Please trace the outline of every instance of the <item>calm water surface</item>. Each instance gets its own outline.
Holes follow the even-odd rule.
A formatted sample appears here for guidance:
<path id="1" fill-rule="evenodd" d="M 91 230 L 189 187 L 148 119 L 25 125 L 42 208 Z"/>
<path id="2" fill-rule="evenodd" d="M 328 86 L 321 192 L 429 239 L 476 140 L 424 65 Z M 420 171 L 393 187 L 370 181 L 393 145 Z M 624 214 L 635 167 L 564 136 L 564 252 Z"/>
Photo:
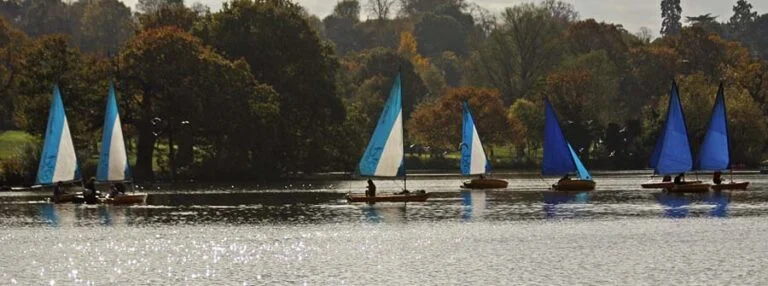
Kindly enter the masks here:
<path id="1" fill-rule="evenodd" d="M 457 284 L 490 285 L 673 285 L 768 285 L 768 182 L 768 176 L 742 175 L 737 179 L 752 181 L 749 191 L 678 195 L 667 195 L 655 190 L 641 190 L 638 185 L 650 179 L 647 174 L 597 175 L 598 190 L 591 193 L 556 194 L 545 190 L 550 181 L 532 177 L 510 180 L 511 189 L 503 191 L 460 191 L 458 178 L 415 178 L 408 181 L 409 189 L 425 189 L 434 193 L 426 204 L 347 204 L 343 196 L 349 191 L 362 192 L 365 181 L 334 181 L 262 186 L 161 186 L 145 187 L 150 195 L 146 206 L 87 206 L 47 204 L 41 193 L 0 193 L 0 285 L 112 285 L 260 285 L 264 284 L 355 285 L 434 285 Z M 377 181 L 381 192 L 398 190 L 402 181 Z"/>

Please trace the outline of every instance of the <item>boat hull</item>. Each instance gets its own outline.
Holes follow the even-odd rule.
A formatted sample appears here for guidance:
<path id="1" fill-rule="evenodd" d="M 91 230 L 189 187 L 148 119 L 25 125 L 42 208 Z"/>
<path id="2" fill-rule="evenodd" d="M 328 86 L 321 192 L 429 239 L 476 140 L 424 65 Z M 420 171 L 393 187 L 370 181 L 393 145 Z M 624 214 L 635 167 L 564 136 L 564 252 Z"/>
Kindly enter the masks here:
<path id="1" fill-rule="evenodd" d="M 685 184 L 678 184 L 666 189 L 668 192 L 683 193 L 709 192 L 710 186 L 712 185 L 705 183 L 687 183 Z"/>
<path id="2" fill-rule="evenodd" d="M 464 182 L 461 188 L 470 189 L 502 189 L 507 188 L 508 184 L 507 180 L 483 178 L 485 179 L 472 179 L 474 180 Z"/>
<path id="3" fill-rule="evenodd" d="M 744 190 L 748 187 L 749 183 L 750 182 L 742 182 L 738 183 L 732 182 L 733 183 L 728 183 L 716 184 L 712 185 L 711 188 L 716 191 L 723 190 Z"/>
<path id="4" fill-rule="evenodd" d="M 105 198 L 100 200 L 101 203 L 117 205 L 146 204 L 147 194 L 145 193 L 132 193 L 130 194 L 126 194 L 111 198 Z"/>
<path id="5" fill-rule="evenodd" d="M 596 183 L 592 180 L 564 180 L 552 185 L 552 189 L 559 191 L 591 191 L 595 189 Z"/>
<path id="6" fill-rule="evenodd" d="M 642 184 L 641 187 L 644 188 L 649 188 L 654 189 L 652 188 L 661 189 L 669 189 L 674 187 L 675 186 L 674 182 L 658 182 L 656 183 L 650 183 Z M 702 182 L 700 181 L 691 181 L 687 182 L 682 183 L 684 184 L 699 184 Z"/>
<path id="7" fill-rule="evenodd" d="M 347 197 L 348 202 L 363 202 L 367 203 L 386 202 L 425 202 L 429 197 L 430 193 L 422 192 L 413 192 L 415 193 L 401 194 L 381 194 L 376 196 L 356 195 L 349 194 Z"/>

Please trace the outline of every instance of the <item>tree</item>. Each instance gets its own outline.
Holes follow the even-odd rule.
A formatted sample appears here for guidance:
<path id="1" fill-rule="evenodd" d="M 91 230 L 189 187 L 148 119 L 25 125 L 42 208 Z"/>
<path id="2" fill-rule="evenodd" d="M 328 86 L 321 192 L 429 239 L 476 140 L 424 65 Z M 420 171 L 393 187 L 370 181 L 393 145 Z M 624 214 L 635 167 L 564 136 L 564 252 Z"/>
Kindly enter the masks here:
<path id="1" fill-rule="evenodd" d="M 415 35 L 419 42 L 419 52 L 428 57 L 432 57 L 438 55 L 444 51 L 451 51 L 459 55 L 465 55 L 467 52 L 467 42 L 469 33 L 457 20 L 452 17 L 444 15 L 438 15 L 431 13 L 426 13 L 415 26 Z"/>
<path id="2" fill-rule="evenodd" d="M 661 0 L 661 16 L 663 20 L 662 25 L 660 32 L 664 36 L 671 36 L 678 35 L 682 27 L 680 22 L 681 18 L 682 9 L 680 5 L 680 0 Z"/>
<path id="3" fill-rule="evenodd" d="M 14 108 L 13 104 L 16 94 L 12 91 L 18 83 L 19 74 L 23 71 L 23 62 L 24 53 L 27 48 L 29 41 L 25 35 L 20 31 L 14 28 L 8 23 L 4 19 L 0 18 L 0 130 L 5 130 L 13 126 L 13 118 Z"/>
<path id="4" fill-rule="evenodd" d="M 463 7 L 467 5 L 464 0 L 400 0 L 401 4 L 401 14 L 410 16 L 414 16 L 423 13 L 432 12 L 437 9 L 443 7 L 448 6 Z"/>
<path id="5" fill-rule="evenodd" d="M 166 5 L 179 5 L 184 6 L 184 0 L 138 0 L 136 5 L 136 9 L 141 13 L 146 14 L 150 14 L 155 12 L 161 8 Z"/>
<path id="6" fill-rule="evenodd" d="M 708 13 L 693 17 L 687 16 L 685 20 L 693 26 L 697 26 L 710 33 L 714 33 L 720 35 L 725 35 L 728 31 L 724 24 L 718 23 L 716 20 L 717 16 L 712 16 L 711 13 Z"/>
<path id="7" fill-rule="evenodd" d="M 255 178 L 278 173 L 279 169 L 272 163 L 279 155 L 274 153 L 276 129 L 278 109 L 276 93 L 269 87 L 257 83 L 251 74 L 248 65 L 243 61 L 230 62 L 203 45 L 200 40 L 174 27 L 163 27 L 142 32 L 130 41 L 121 55 L 124 75 L 125 96 L 131 96 L 140 115 L 135 123 L 138 133 L 137 157 L 135 175 L 141 179 L 153 178 L 152 165 L 156 141 L 165 137 L 168 148 L 167 161 L 171 176 L 175 175 L 180 166 L 192 170 L 196 161 L 205 169 L 207 176 L 231 178 Z M 202 157 L 194 160 L 194 149 L 200 150 Z M 165 61 L 172 61 L 175 65 L 167 65 Z"/>
<path id="8" fill-rule="evenodd" d="M 121 2 L 116 0 L 99 0 L 87 4 L 84 14 L 81 20 L 82 40 L 81 46 L 86 51 L 107 54 L 116 53 L 121 45 L 130 38 L 134 31 L 133 22 L 130 9 Z"/>
<path id="9" fill-rule="evenodd" d="M 165 4 L 139 15 L 138 19 L 142 30 L 147 30 L 167 26 L 174 26 L 186 31 L 190 31 L 195 22 L 199 20 L 201 16 L 198 12 L 179 4 Z"/>
<path id="10" fill-rule="evenodd" d="M 539 148 L 543 140 L 544 120 L 543 104 L 538 104 L 526 99 L 517 99 L 509 108 L 507 115 L 507 119 L 513 131 L 512 140 L 523 140 L 522 144 L 517 141 L 517 152 L 522 155 L 524 151 L 527 151 L 527 156 L 529 161 L 533 161 Z"/>
<path id="11" fill-rule="evenodd" d="M 461 141 L 462 111 L 462 102 L 467 101 L 472 112 L 481 142 L 488 144 L 500 144 L 508 141 L 506 122 L 506 110 L 503 106 L 500 94 L 496 90 L 468 87 L 448 89 L 437 101 L 420 105 L 413 114 L 412 118 L 407 124 L 409 134 L 414 143 L 418 143 L 445 150 L 454 150 Z"/>
<path id="12" fill-rule="evenodd" d="M 506 103 L 510 103 L 517 98 L 527 98 L 536 81 L 559 63 L 564 51 L 562 34 L 565 30 L 562 19 L 556 18 L 547 7 L 537 6 L 530 4 L 523 4 L 507 9 L 503 14 L 503 22 L 492 31 L 487 41 L 482 44 L 472 58 L 472 65 L 471 82 L 480 85 L 492 86 L 500 90 Z"/>
<path id="13" fill-rule="evenodd" d="M 644 26 L 639 28 L 639 29 L 635 34 L 635 36 L 641 40 L 644 44 L 649 44 L 653 38 L 653 31 L 649 28 Z"/>
<path id="14" fill-rule="evenodd" d="M 388 19 L 392 8 L 395 3 L 395 0 L 368 0 L 366 7 L 370 15 L 379 20 L 383 20 Z"/>
<path id="15" fill-rule="evenodd" d="M 323 19 L 324 28 L 326 37 L 334 43 L 336 47 L 336 52 L 340 55 L 344 55 L 351 51 L 359 50 L 360 39 L 359 32 L 356 27 L 359 22 L 360 5 L 357 0 L 345 0 L 337 3 L 332 14 Z"/>
<path id="16" fill-rule="evenodd" d="M 729 20 L 728 25 L 731 33 L 736 36 L 737 40 L 743 34 L 752 23 L 754 23 L 758 16 L 757 12 L 752 12 L 752 5 L 745 0 L 738 0 L 735 6 L 733 6 L 733 11 L 734 13 Z"/>
<path id="17" fill-rule="evenodd" d="M 280 135 L 274 139 L 280 141 L 280 149 L 276 151 L 284 158 L 277 163 L 287 172 L 313 172 L 329 167 L 330 158 L 340 141 L 334 133 L 343 122 L 345 117 L 343 105 L 337 95 L 336 77 L 338 64 L 331 47 L 324 44 L 306 21 L 301 7 L 287 0 L 235 0 L 225 4 L 221 11 L 213 14 L 197 25 L 194 31 L 204 42 L 232 59 L 245 59 L 257 81 L 270 85 L 280 94 Z"/>

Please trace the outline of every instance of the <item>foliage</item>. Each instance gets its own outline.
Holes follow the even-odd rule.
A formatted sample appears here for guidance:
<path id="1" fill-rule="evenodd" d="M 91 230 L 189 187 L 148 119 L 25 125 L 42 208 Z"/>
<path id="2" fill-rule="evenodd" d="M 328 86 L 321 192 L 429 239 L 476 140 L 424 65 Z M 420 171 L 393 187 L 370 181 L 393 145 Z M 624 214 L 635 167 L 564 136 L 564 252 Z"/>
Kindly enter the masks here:
<path id="1" fill-rule="evenodd" d="M 679 34 L 682 27 L 680 21 L 681 17 L 682 9 L 680 5 L 680 0 L 661 0 L 661 16 L 663 20 L 661 29 L 660 33 L 665 36 L 669 35 L 674 36 Z"/>
<path id="2" fill-rule="evenodd" d="M 509 137 L 506 126 L 506 111 L 503 106 L 500 94 L 495 90 L 479 88 L 463 87 L 464 88 L 448 89 L 437 101 L 419 105 L 407 125 L 412 142 L 446 150 L 454 150 L 461 141 L 462 111 L 462 102 L 467 101 L 471 109 L 480 138 L 484 144 L 502 144 L 507 142 Z"/>
<path id="3" fill-rule="evenodd" d="M 87 4 L 81 20 L 82 38 L 82 46 L 85 51 L 107 54 L 112 54 L 117 52 L 119 47 L 132 36 L 134 31 L 132 18 L 130 9 L 121 2 L 117 0 L 99 0 Z"/>
<path id="4" fill-rule="evenodd" d="M 195 30 L 196 35 L 231 59 L 244 59 L 250 66 L 257 81 L 270 85 L 279 93 L 280 113 L 279 135 L 275 140 L 280 140 L 279 149 L 275 151 L 282 156 L 281 168 L 288 172 L 312 172 L 327 168 L 339 137 L 333 131 L 342 125 L 345 118 L 344 109 L 338 97 L 335 78 L 338 64 L 331 48 L 323 43 L 305 20 L 302 7 L 285 0 L 235 0 L 225 4 L 222 10 L 206 18 Z"/>

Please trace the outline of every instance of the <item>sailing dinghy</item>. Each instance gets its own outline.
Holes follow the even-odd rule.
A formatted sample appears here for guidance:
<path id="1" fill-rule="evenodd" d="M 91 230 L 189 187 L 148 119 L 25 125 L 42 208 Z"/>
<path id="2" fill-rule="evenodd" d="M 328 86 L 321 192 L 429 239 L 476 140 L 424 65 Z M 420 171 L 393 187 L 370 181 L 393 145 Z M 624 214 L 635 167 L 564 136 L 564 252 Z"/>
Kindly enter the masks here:
<path id="1" fill-rule="evenodd" d="M 502 189 L 508 187 L 508 182 L 505 180 L 490 178 L 485 178 L 484 175 L 487 175 L 490 169 L 490 162 L 488 161 L 479 137 L 468 103 L 465 101 L 463 104 L 463 121 L 461 151 L 461 174 L 467 176 L 480 175 L 480 178 L 474 179 L 464 182 L 461 188 L 472 189 Z"/>
<path id="2" fill-rule="evenodd" d="M 132 185 L 132 180 L 118 109 L 115 90 L 113 84 L 110 84 L 108 94 L 103 131 L 99 164 L 97 170 L 96 180 L 97 184 L 117 187 L 120 185 Z M 132 193 L 121 193 L 115 196 L 111 196 L 101 199 L 101 203 L 116 204 L 142 204 L 146 202 L 147 194 L 131 192 Z"/>
<path id="3" fill-rule="evenodd" d="M 578 174 L 578 179 L 563 179 L 552 185 L 552 189 L 562 191 L 589 191 L 594 190 L 596 184 L 587 170 L 571 146 L 566 140 L 561 130 L 559 122 L 552 106 L 548 99 L 545 99 L 545 124 L 542 171 L 542 174 L 546 176 L 562 176 L 574 172 Z"/>
<path id="4" fill-rule="evenodd" d="M 71 185 L 82 180 L 71 135 L 60 92 L 58 85 L 54 85 L 52 99 L 49 114 L 39 166 L 36 178 L 36 184 L 45 188 L 52 187 L 58 183 Z M 56 198 L 52 198 L 54 203 L 58 203 L 71 202 L 76 194 L 72 193 L 64 193 Z"/>
<path id="5" fill-rule="evenodd" d="M 653 173 L 669 177 L 675 175 L 682 174 L 693 169 L 693 162 L 691 150 L 689 142 L 687 129 L 676 83 L 673 82 L 667 111 L 665 124 L 654 148 L 654 151 L 651 157 L 650 166 L 655 169 Z M 709 185 L 698 181 L 680 182 L 676 184 L 670 180 L 663 182 L 641 184 L 642 188 L 660 188 L 674 192 L 697 192 L 708 191 Z"/>
<path id="6" fill-rule="evenodd" d="M 697 169 L 708 171 L 719 171 L 731 169 L 730 163 L 730 145 L 727 121 L 726 105 L 724 96 L 723 83 L 720 84 L 706 133 L 697 158 Z M 734 182 L 731 178 L 731 182 L 728 183 L 712 184 L 712 190 L 734 190 L 732 189 L 745 190 L 750 182 Z"/>
<path id="7" fill-rule="evenodd" d="M 398 72 L 391 89 L 389 97 L 384 106 L 376 127 L 358 167 L 360 175 L 370 177 L 403 177 L 403 192 L 388 194 L 374 194 L 373 196 L 356 194 L 347 194 L 348 202 L 364 202 L 368 203 L 385 202 L 425 202 L 430 194 L 422 190 L 411 192 L 407 190 L 404 154 L 402 112 L 401 77 Z"/>

